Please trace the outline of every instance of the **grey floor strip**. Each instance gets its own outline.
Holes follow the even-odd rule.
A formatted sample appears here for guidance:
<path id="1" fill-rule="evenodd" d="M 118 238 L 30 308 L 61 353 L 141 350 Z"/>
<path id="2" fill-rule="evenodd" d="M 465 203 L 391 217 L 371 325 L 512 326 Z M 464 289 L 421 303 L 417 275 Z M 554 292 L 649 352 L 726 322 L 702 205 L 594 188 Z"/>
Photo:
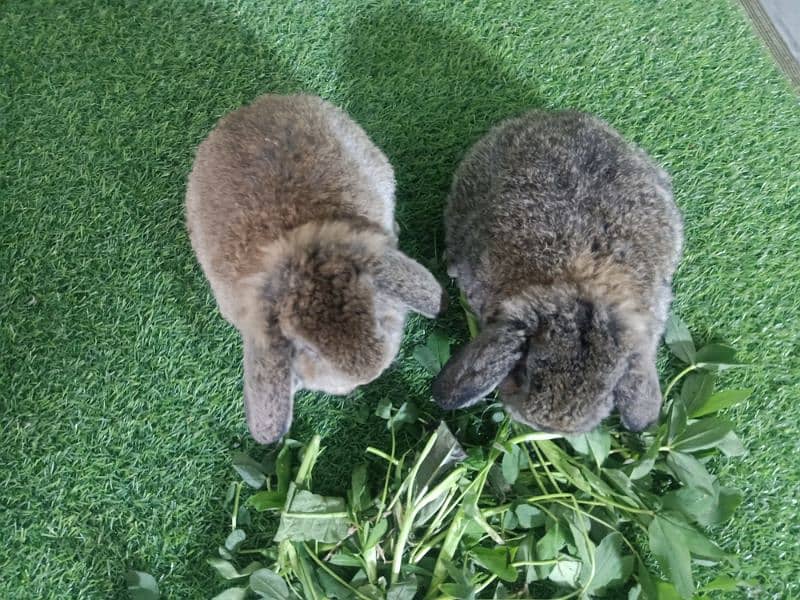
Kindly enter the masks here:
<path id="1" fill-rule="evenodd" d="M 800 0 L 739 0 L 759 33 L 781 68 L 786 74 L 796 89 L 800 91 Z"/>

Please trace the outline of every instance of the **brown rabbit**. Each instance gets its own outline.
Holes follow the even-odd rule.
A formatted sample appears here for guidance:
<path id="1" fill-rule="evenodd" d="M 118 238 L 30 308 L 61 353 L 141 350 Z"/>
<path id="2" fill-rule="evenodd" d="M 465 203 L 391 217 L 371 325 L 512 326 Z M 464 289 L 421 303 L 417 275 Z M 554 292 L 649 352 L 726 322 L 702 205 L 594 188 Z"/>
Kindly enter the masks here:
<path id="1" fill-rule="evenodd" d="M 584 432 L 596 426 L 616 404 L 624 424 L 631 430 L 641 430 L 658 417 L 661 397 L 654 359 L 671 300 L 671 282 L 682 248 L 682 220 L 672 198 L 669 176 L 642 152 L 597 118 L 580 112 L 531 112 L 498 125 L 473 147 L 456 172 L 446 212 L 446 241 L 450 275 L 455 277 L 483 326 L 481 333 L 450 360 L 433 384 L 434 397 L 446 409 L 472 405 L 499 385 L 502 402 L 513 416 L 537 428 L 562 432 Z"/>
<path id="2" fill-rule="evenodd" d="M 306 95 L 266 95 L 223 118 L 200 146 L 188 180 L 186 216 L 191 243 L 214 294 L 222 316 L 240 331 L 244 347 L 244 398 L 248 424 L 253 437 L 262 444 L 279 440 L 291 425 L 293 393 L 302 388 L 343 395 L 379 376 L 398 352 L 406 313 L 410 309 L 432 318 L 442 309 L 443 291 L 431 273 L 398 250 L 394 218 L 394 173 L 386 157 L 345 113 L 322 99 Z"/>

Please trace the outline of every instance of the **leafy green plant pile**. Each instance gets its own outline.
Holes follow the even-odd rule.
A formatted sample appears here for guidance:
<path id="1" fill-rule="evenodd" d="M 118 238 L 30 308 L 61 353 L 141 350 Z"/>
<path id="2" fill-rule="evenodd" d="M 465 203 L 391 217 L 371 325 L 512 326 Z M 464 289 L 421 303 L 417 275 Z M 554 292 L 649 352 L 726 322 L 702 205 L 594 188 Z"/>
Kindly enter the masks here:
<path id="1" fill-rule="evenodd" d="M 746 451 L 727 420 L 716 413 L 748 397 L 750 389 L 713 390 L 718 371 L 738 364 L 732 348 L 714 343 L 697 350 L 684 324 L 672 317 L 665 337 L 672 354 L 685 366 L 665 389 L 665 402 L 660 423 L 641 435 L 603 426 L 590 433 L 570 437 L 536 431 L 507 419 L 498 403 L 458 415 L 449 423 L 429 424 L 409 402 L 397 408 L 385 401 L 375 411 L 391 431 L 391 449 L 366 448 L 366 462 L 355 468 L 346 497 L 326 497 L 313 492 L 312 472 L 321 450 L 319 436 L 304 445 L 289 439 L 260 462 L 241 454 L 233 463 L 243 481 L 231 484 L 228 504 L 231 508 L 231 532 L 210 563 L 229 584 L 216 599 L 239 599 L 252 595 L 269 598 L 390 600 L 500 598 L 581 598 L 604 597 L 636 599 L 706 598 L 711 591 L 732 591 L 749 584 L 733 579 L 724 572 L 736 560 L 707 537 L 705 531 L 728 520 L 742 499 L 739 491 L 722 486 L 705 466 L 717 453 L 737 457 Z M 250 546 L 242 521 L 248 509 L 277 512 L 280 521 L 272 544 L 262 548 Z M 436 333 L 414 355 L 433 374 L 449 358 L 449 343 Z M 405 427 L 421 428 L 419 445 L 400 453 L 395 433 Z M 693 563 L 717 568 L 704 574 L 713 581 L 697 589 L 692 578 Z M 244 497 L 243 488 L 257 490 Z"/>

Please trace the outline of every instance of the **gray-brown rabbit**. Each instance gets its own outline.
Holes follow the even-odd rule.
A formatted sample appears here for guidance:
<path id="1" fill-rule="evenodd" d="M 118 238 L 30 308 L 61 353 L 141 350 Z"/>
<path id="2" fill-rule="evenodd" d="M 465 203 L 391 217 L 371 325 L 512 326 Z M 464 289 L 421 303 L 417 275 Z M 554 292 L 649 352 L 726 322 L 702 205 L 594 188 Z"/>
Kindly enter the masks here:
<path id="1" fill-rule="evenodd" d="M 429 271 L 397 250 L 394 216 L 394 175 L 387 158 L 344 112 L 318 97 L 265 95 L 222 119 L 198 148 L 193 168 L 188 178 L 186 217 L 191 243 L 223 316 L 241 332 L 244 348 L 244 398 L 248 424 L 253 437 L 262 444 L 277 441 L 291 425 L 293 393 L 302 388 L 342 395 L 377 377 L 391 362 L 399 349 L 405 317 L 409 308 L 432 318 L 440 312 L 444 292 Z"/>
<path id="2" fill-rule="evenodd" d="M 617 406 L 625 427 L 640 431 L 657 418 L 662 400 L 654 359 L 671 300 L 671 280 L 682 250 L 682 219 L 673 201 L 669 175 L 601 120 L 585 113 L 533 111 L 499 124 L 472 148 L 456 172 L 446 211 L 446 242 L 449 268 L 481 322 L 482 332 L 451 359 L 433 383 L 434 398 L 445 408 L 468 407 L 499 386 L 502 402 L 512 416 L 536 428 L 567 433 L 590 431 Z"/>

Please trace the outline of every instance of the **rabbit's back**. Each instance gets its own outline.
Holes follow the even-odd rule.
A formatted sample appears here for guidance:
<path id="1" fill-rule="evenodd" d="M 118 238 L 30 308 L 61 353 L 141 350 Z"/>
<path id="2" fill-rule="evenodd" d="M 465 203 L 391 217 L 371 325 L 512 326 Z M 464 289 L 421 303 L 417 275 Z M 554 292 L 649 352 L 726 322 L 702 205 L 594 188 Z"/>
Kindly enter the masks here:
<path id="1" fill-rule="evenodd" d="M 389 232 L 393 228 L 394 180 L 390 164 L 361 128 L 339 109 L 317 97 L 301 95 L 291 96 L 266 95 L 222 119 L 198 149 L 194 168 L 189 177 L 187 193 L 187 220 L 193 245 L 209 277 L 232 280 L 258 270 L 260 263 L 260 250 L 290 230 L 309 222 L 342 219 L 361 219 Z"/>
<path id="2" fill-rule="evenodd" d="M 575 270 L 612 265 L 643 290 L 653 290 L 661 280 L 670 277 L 680 254 L 681 219 L 672 201 L 669 177 L 644 154 L 595 117 L 577 112 L 544 113 L 536 111 L 502 123 L 473 148 L 456 173 L 447 211 L 447 243 L 451 273 L 459 279 L 477 310 L 490 292 L 502 295 L 518 291 L 521 283 L 545 284 L 574 275 Z"/>

